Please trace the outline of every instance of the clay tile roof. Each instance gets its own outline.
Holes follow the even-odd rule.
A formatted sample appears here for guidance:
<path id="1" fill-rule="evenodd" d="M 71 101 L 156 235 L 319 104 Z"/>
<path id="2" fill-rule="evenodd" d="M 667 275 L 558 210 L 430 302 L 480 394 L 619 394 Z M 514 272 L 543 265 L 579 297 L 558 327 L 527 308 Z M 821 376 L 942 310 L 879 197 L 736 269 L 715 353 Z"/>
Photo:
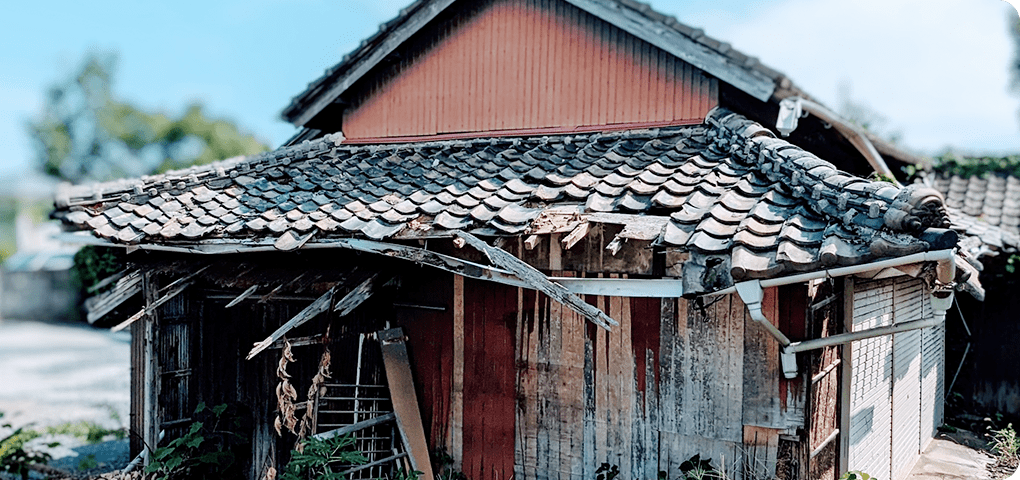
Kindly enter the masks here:
<path id="1" fill-rule="evenodd" d="M 1018 157 L 992 158 L 981 157 L 965 158 L 953 157 L 936 164 L 925 179 L 926 183 L 942 194 L 954 228 L 966 236 L 968 249 L 977 257 L 992 251 L 1012 251 L 1020 248 L 1020 178 L 1016 174 L 1020 161 Z"/>
<path id="2" fill-rule="evenodd" d="M 247 158 L 132 180 L 62 190 L 55 214 L 73 229 L 87 231 L 114 244 L 193 245 L 226 241 L 283 247 L 354 235 L 377 240 L 418 238 L 461 229 L 505 235 L 550 233 L 542 228 L 567 207 L 575 221 L 631 223 L 634 214 L 650 221 L 638 236 L 690 252 L 693 262 L 722 268 L 719 284 L 705 287 L 724 287 L 733 281 L 849 264 L 955 246 L 956 235 L 942 229 L 949 225 L 941 198 L 935 190 L 917 184 L 903 188 L 841 174 L 830 164 L 778 138 L 745 117 L 716 108 L 701 125 L 570 136 L 532 137 L 441 141 L 393 145 L 349 145 L 326 138 Z M 482 159 L 500 174 L 490 178 L 477 166 Z"/>

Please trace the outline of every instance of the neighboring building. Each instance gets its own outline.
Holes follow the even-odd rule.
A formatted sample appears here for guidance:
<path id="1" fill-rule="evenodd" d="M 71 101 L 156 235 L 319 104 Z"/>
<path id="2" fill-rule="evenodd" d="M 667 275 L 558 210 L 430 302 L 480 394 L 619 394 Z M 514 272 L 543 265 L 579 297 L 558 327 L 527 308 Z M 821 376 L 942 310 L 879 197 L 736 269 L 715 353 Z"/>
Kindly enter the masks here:
<path id="1" fill-rule="evenodd" d="M 142 292 L 146 307 L 123 323 L 131 327 L 134 451 L 187 427 L 195 404 L 233 402 L 252 412 L 250 478 L 263 478 L 284 464 L 296 437 L 273 429 L 356 432 L 372 463 L 351 478 L 385 477 L 402 457 L 428 476 L 442 467 L 460 470 L 470 479 L 592 478 L 602 463 L 618 466 L 624 478 L 676 477 L 683 462 L 698 454 L 736 478 L 833 478 L 850 468 L 902 479 L 941 423 L 945 376 L 943 320 L 960 273 L 954 265 L 957 239 L 936 190 L 866 180 L 839 171 L 834 164 L 862 173 L 861 136 L 825 127 L 816 108 L 785 141 L 769 130 L 787 96 L 805 96 L 780 74 L 644 5 L 624 0 L 422 0 L 410 6 L 292 102 L 283 115 L 304 129 L 292 142 L 270 153 L 140 179 L 61 189 L 55 213 L 86 242 L 127 247 L 135 273 L 120 279 L 108 299 Z M 330 354 L 331 381 L 316 375 L 324 347 Z M 884 156 L 908 162 L 909 156 L 877 143 Z M 452 457 L 452 465 L 441 465 L 439 450 Z"/>
<path id="2" fill-rule="evenodd" d="M 1020 379 L 1015 366 L 1020 364 L 1020 353 L 1015 346 L 1020 344 L 1020 330 L 1017 326 L 1016 313 L 1020 308 L 1020 301 L 1016 294 L 1020 272 L 1010 270 L 1020 266 L 1013 258 L 1020 247 L 1020 179 L 1017 175 L 1020 157 L 992 158 L 949 158 L 936 165 L 929 183 L 943 194 L 955 227 L 967 236 L 960 245 L 971 253 L 971 258 L 980 258 L 981 280 L 987 292 L 983 300 L 964 297 L 958 299 L 966 326 L 952 318 L 949 325 L 957 331 L 950 371 L 958 376 L 953 388 L 960 395 L 957 399 L 963 409 L 984 416 L 1000 413 L 1015 418 L 1020 416 Z"/>
<path id="3" fill-rule="evenodd" d="M 79 319 L 80 288 L 72 269 L 76 247 L 61 244 L 52 238 L 61 231 L 59 225 L 52 222 L 38 224 L 26 213 L 22 212 L 15 219 L 16 252 L 0 265 L 0 318 L 31 320 L 52 320 L 73 321 Z"/>

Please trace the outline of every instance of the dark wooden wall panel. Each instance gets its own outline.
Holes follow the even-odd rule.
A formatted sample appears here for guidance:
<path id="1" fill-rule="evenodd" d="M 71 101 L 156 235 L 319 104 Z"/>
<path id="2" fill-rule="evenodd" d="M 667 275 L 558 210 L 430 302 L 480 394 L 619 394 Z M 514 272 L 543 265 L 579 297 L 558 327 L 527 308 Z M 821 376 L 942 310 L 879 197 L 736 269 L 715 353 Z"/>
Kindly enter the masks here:
<path id="1" fill-rule="evenodd" d="M 462 470 L 470 480 L 503 480 L 513 476 L 514 468 L 515 393 L 516 371 L 514 361 L 514 339 L 518 306 L 518 288 L 467 279 L 464 283 L 464 358 L 463 445 Z"/>
<path id="2" fill-rule="evenodd" d="M 354 104 L 345 111 L 342 129 L 348 140 L 394 137 L 412 137 L 471 132 L 516 132 L 549 128 L 565 130 L 633 124 L 700 123 L 710 109 L 718 103 L 717 81 L 694 67 L 561 0 L 494 0 L 474 3 L 466 13 L 433 26 L 414 41 L 423 46 L 403 53 L 402 59 L 383 68 L 355 89 Z"/>
<path id="3" fill-rule="evenodd" d="M 453 336 L 453 290 L 453 275 L 444 272 L 432 276 L 405 276 L 396 300 L 406 306 L 395 306 L 395 325 L 403 328 L 408 338 L 407 342 L 423 424 L 430 445 L 434 449 L 441 448 L 449 452 L 451 447 L 447 443 L 450 414 L 450 398 L 453 366 L 452 350 Z M 413 307 L 412 305 L 441 307 L 445 310 L 434 310 Z"/>

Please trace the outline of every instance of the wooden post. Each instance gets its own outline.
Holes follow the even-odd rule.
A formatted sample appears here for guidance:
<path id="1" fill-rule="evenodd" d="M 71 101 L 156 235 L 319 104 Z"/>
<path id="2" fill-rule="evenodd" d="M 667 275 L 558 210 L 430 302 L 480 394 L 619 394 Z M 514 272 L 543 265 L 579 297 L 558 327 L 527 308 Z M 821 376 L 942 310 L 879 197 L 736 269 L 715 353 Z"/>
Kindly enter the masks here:
<path id="1" fill-rule="evenodd" d="M 459 470 L 462 468 L 463 454 L 463 420 L 464 350 L 465 335 L 464 322 L 465 311 L 464 298 L 464 277 L 460 275 L 453 275 L 453 373 L 451 393 L 451 417 L 448 445 L 453 462 L 452 468 Z"/>
<path id="2" fill-rule="evenodd" d="M 150 453 L 143 458 L 146 466 L 150 463 L 151 454 L 158 446 L 160 421 L 159 414 L 159 397 L 160 381 L 157 346 L 158 336 L 158 311 L 154 308 L 150 311 L 149 306 L 154 304 L 158 296 L 158 287 L 154 273 L 148 271 L 143 274 L 143 294 L 145 301 L 147 314 L 143 315 L 141 331 L 142 351 L 142 430 L 141 435 L 144 443 L 143 448 Z"/>
<path id="3" fill-rule="evenodd" d="M 849 470 L 849 460 L 851 405 L 851 385 L 853 376 L 852 363 L 852 342 L 841 346 L 841 359 L 839 385 L 839 425 L 840 433 L 837 462 L 837 475 Z M 852 332 L 854 311 L 853 307 L 854 293 L 854 276 L 844 277 L 842 320 L 844 332 Z"/>
<path id="4" fill-rule="evenodd" d="M 403 332 L 401 327 L 377 332 L 376 335 L 379 340 L 394 412 L 413 468 L 422 472 L 422 479 L 434 479 L 427 444 L 416 394 Z"/>

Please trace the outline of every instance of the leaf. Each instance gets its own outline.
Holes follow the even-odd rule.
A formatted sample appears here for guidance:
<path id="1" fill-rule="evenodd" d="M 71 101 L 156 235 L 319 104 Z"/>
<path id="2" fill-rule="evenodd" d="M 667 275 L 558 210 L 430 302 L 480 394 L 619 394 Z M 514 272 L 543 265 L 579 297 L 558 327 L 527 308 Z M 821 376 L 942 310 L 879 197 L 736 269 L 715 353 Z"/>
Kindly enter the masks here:
<path id="1" fill-rule="evenodd" d="M 203 422 L 194 422 L 191 426 L 189 432 L 189 434 L 194 434 L 198 432 L 203 426 Z"/>
<path id="2" fill-rule="evenodd" d="M 195 413 L 199 413 L 203 412 L 206 408 L 206 404 L 205 402 L 201 402 L 196 406 Z"/>
<path id="3" fill-rule="evenodd" d="M 228 408 L 228 404 L 223 404 L 213 407 L 212 409 L 214 413 L 217 417 L 221 416 L 226 409 Z"/>
<path id="4" fill-rule="evenodd" d="M 198 448 L 202 444 L 205 439 L 201 436 L 195 436 L 186 442 L 186 446 L 190 448 Z"/>

